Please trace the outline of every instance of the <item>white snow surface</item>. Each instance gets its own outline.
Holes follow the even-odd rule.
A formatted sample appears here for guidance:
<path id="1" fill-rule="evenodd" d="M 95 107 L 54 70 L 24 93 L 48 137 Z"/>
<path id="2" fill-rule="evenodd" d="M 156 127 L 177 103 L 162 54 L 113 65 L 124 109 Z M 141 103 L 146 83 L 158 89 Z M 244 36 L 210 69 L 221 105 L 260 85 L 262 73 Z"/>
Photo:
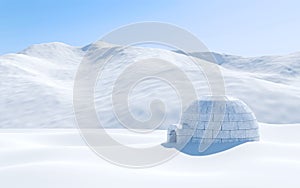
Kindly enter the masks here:
<path id="1" fill-rule="evenodd" d="M 76 129 L 0 129 L 0 177 L 1 187 L 18 188 L 35 188 L 39 187 L 48 188 L 61 188 L 70 187 L 74 188 L 107 187 L 171 187 L 175 188 L 188 187 L 238 187 L 252 188 L 269 187 L 281 187 L 298 188 L 300 184 L 298 179 L 300 172 L 300 124 L 286 124 L 282 125 L 260 124 L 261 138 L 260 142 L 252 142 L 241 145 L 223 152 L 207 156 L 191 156 L 180 153 L 170 160 L 158 166 L 144 169 L 133 169 L 116 166 L 102 159 L 86 146 Z M 120 142 L 133 147 L 145 147 L 159 144 L 166 141 L 166 131 L 160 130 L 147 134 L 128 133 L 123 129 L 112 129 L 107 132 Z"/>
<path id="2" fill-rule="evenodd" d="M 58 42 L 34 45 L 19 53 L 0 56 L 0 128 L 0 187 L 17 188 L 21 187 L 28 188 L 103 187 L 204 187 L 259 187 L 285 187 L 298 188 L 300 184 L 298 177 L 300 173 L 300 118 L 299 114 L 300 94 L 300 52 L 283 56 L 272 56 L 249 58 L 220 54 L 214 54 L 225 78 L 225 85 L 227 94 L 243 100 L 254 112 L 258 120 L 265 123 L 260 123 L 260 141 L 246 143 L 222 152 L 206 156 L 191 156 L 180 153 L 172 159 L 158 166 L 142 169 L 133 169 L 116 166 L 104 160 L 95 154 L 84 142 L 77 129 L 69 129 L 75 127 L 72 99 L 74 77 L 78 66 L 86 52 L 87 47 L 74 47 Z M 193 71 L 189 70 L 188 59 L 185 55 L 165 50 L 142 48 L 128 48 L 115 56 L 96 90 L 96 102 L 99 115 L 107 127 L 119 127 L 108 106 L 110 86 L 123 66 L 138 58 L 161 57 L 175 62 L 190 74 L 203 94 L 207 94 L 201 75 L 192 75 Z M 132 97 L 136 103 L 131 106 L 133 114 L 142 119 L 148 116 L 149 112 L 145 107 L 150 100 L 157 97 L 161 98 L 171 107 L 175 107 L 179 104 L 175 99 L 174 92 L 170 88 L 155 82 L 138 85 Z M 158 145 L 167 140 L 167 130 L 157 130 L 148 134 L 141 134 L 130 132 L 124 129 L 107 129 L 108 133 L 119 142 L 132 147 L 144 147 Z M 178 111 L 168 108 L 167 124 L 178 119 Z M 113 45 L 103 43 L 101 48 L 109 48 Z M 151 93 L 154 88 L 159 94 Z M 202 54 L 194 54 L 200 56 L 205 59 Z M 170 150 L 174 148 L 163 148 Z"/>
<path id="3" fill-rule="evenodd" d="M 0 56 L 0 91 L 1 95 L 0 102 L 0 128 L 69 128 L 75 126 L 72 99 L 74 77 L 79 64 L 84 56 L 88 47 L 75 47 L 61 43 L 56 42 L 34 45 L 19 53 Z M 300 52 L 283 56 L 270 56 L 250 58 L 220 54 L 214 54 L 225 79 L 226 94 L 243 100 L 254 112 L 259 122 L 274 123 L 300 123 L 300 118 L 299 114 L 300 96 Z M 204 83 L 202 76 L 189 69 L 189 58 L 182 54 L 165 50 L 136 47 L 124 49 L 121 53 L 117 53 L 104 74 L 104 78 L 96 89 L 96 104 L 99 116 L 105 126 L 110 127 L 120 127 L 109 107 L 110 95 L 112 84 L 124 66 L 135 60 L 151 57 L 163 58 L 174 62 L 183 69 L 190 72 L 190 77 L 195 80 L 195 84 L 202 95 L 207 93 L 207 87 Z M 146 119 L 149 115 L 148 102 L 158 97 L 165 101 L 168 107 L 167 117 L 165 126 L 174 123 L 178 120 L 178 103 L 176 93 L 169 87 L 157 82 L 150 82 L 138 85 L 131 98 L 133 99 L 132 112 L 137 118 Z M 96 47 L 103 48 L 109 48 L 114 46 L 103 43 Z"/>

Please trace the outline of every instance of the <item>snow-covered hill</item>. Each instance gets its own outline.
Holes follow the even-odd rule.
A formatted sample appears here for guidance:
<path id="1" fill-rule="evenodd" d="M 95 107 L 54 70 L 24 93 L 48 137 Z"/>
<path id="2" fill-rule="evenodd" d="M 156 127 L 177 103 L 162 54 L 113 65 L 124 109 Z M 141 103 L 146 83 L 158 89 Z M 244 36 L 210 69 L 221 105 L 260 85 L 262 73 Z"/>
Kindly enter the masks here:
<path id="1" fill-rule="evenodd" d="M 250 57 L 244 57 L 224 54 L 212 53 L 218 64 L 230 69 L 248 71 L 246 72 L 277 74 L 288 77 L 299 76 L 300 66 L 299 64 L 300 60 L 300 52 L 298 52 L 282 56 L 272 56 Z M 210 61 L 208 53 L 192 53 L 193 56 Z"/>
<path id="2" fill-rule="evenodd" d="M 34 45 L 19 53 L 0 56 L 0 90 L 1 94 L 0 103 L 0 127 L 4 128 L 43 127 L 58 127 L 63 128 L 74 127 L 74 117 L 72 100 L 73 80 L 78 66 L 90 46 L 82 47 L 75 47 L 58 42 Z M 241 99 L 249 105 L 255 113 L 259 121 L 269 123 L 300 123 L 299 113 L 300 97 L 300 52 L 283 56 L 270 56 L 253 58 L 216 54 L 214 54 L 224 76 L 227 94 Z M 158 57 L 173 61 L 186 70 L 191 72 L 191 76 L 199 86 L 199 90 L 206 88 L 202 83 L 203 76 L 194 74 L 189 70 L 188 59 L 185 55 L 165 50 L 135 47 L 125 49 L 115 55 L 114 60 L 106 70 L 105 81 L 99 84 L 96 91 L 96 103 L 100 117 L 107 127 L 119 127 L 111 109 L 107 108 L 109 96 L 109 88 L 124 66 L 135 60 L 148 57 Z M 160 96 L 170 107 L 168 111 L 168 124 L 176 120 L 178 110 L 171 108 L 177 106 L 174 93 L 169 87 L 155 82 L 140 85 L 133 94 L 134 101 L 139 101 Z M 136 102 L 132 107 L 132 113 L 142 119 L 150 115 L 144 103 Z M 207 54 L 195 53 L 192 55 L 205 59 Z M 108 48 L 112 46 L 104 43 L 98 46 L 91 47 Z M 155 94 L 154 89 L 161 91 Z M 207 94 L 204 89 L 203 94 Z"/>

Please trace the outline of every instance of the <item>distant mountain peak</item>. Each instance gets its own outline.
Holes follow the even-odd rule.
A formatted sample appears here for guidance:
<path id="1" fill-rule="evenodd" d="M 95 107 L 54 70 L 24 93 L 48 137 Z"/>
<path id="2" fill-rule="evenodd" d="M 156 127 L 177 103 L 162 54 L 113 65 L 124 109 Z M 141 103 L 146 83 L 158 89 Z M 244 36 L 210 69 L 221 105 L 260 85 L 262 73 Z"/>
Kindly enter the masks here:
<path id="1" fill-rule="evenodd" d="M 89 44 L 81 48 L 83 51 L 87 51 L 94 48 L 100 49 L 98 48 L 111 48 L 119 46 L 119 45 L 109 43 L 102 41 L 97 41 L 97 42 Z"/>
<path id="2" fill-rule="evenodd" d="M 25 54 L 29 53 L 33 51 L 50 50 L 58 50 L 64 48 L 77 48 L 70 45 L 60 42 L 51 42 L 49 43 L 45 43 L 35 44 L 28 47 L 20 52 L 20 53 Z"/>
<path id="3" fill-rule="evenodd" d="M 50 43 L 46 43 L 36 44 L 32 45 L 20 52 L 19 53 L 19 54 L 23 54 L 31 56 L 48 60 L 54 60 L 58 62 L 68 61 L 70 59 L 78 58 L 82 56 L 84 54 L 80 47 L 77 47 L 73 46 L 60 42 L 52 42 Z"/>

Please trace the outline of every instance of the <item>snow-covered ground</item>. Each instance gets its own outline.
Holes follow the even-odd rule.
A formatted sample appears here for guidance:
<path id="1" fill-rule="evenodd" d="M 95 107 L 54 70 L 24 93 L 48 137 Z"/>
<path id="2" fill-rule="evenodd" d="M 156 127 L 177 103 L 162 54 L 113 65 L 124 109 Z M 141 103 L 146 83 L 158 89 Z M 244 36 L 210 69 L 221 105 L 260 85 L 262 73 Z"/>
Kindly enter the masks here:
<path id="1" fill-rule="evenodd" d="M 244 144 L 223 152 L 207 156 L 191 156 L 181 153 L 162 165 L 144 169 L 132 169 L 116 166 L 100 158 L 86 146 L 76 129 L 1 129 L 0 134 L 0 181 L 1 187 L 17 188 L 22 187 L 40 187 L 59 188 L 72 187 L 76 188 L 89 187 L 179 187 L 187 186 L 192 187 L 276 187 L 293 187 L 298 188 L 300 184 L 298 177 L 300 173 L 300 124 L 280 125 L 260 124 L 261 132 L 261 141 Z M 160 144 L 166 140 L 166 132 L 162 130 L 146 135 L 146 140 L 144 134 L 130 133 L 120 129 L 108 130 L 109 134 L 122 143 L 135 147 Z"/>
<path id="2" fill-rule="evenodd" d="M 85 143 L 76 129 L 72 101 L 74 78 L 77 68 L 85 54 L 88 47 L 75 47 L 60 43 L 36 44 L 19 53 L 0 56 L 0 187 L 22 187 L 63 187 L 182 187 L 186 186 L 193 187 L 299 187 L 300 183 L 298 179 L 300 172 L 300 118 L 299 114 L 300 96 L 300 53 L 295 53 L 284 56 L 269 56 L 248 58 L 214 53 L 225 80 L 226 93 L 242 100 L 253 110 L 260 123 L 260 141 L 243 144 L 223 152 L 206 156 L 191 156 L 181 153 L 172 159 L 161 165 L 144 169 L 132 169 L 120 167 L 109 163 L 96 155 Z M 95 99 L 98 112 L 106 127 L 115 128 L 121 127 L 113 117 L 113 112 L 108 107 L 110 87 L 123 66 L 136 59 L 151 57 L 163 58 L 178 64 L 184 70 L 188 72 L 202 94 L 206 93 L 202 78 L 188 66 L 188 57 L 182 54 L 165 50 L 135 47 L 126 49 L 115 55 L 114 59 L 104 74 L 104 79 L 96 89 L 96 95 Z M 178 120 L 178 114 L 174 107 L 178 104 L 174 98 L 174 93 L 169 87 L 153 82 L 138 86 L 132 97 L 136 103 L 131 106 L 132 113 L 142 119 L 149 116 L 149 112 L 145 106 L 156 95 L 150 92 L 155 89 L 171 108 L 167 108 L 167 125 Z M 109 129 L 108 132 L 116 139 L 122 143 L 134 147 L 141 147 L 157 145 L 166 141 L 166 130 L 158 130 L 150 134 L 139 134 L 120 129 Z M 194 56 L 206 59 L 206 54 L 194 53 Z M 107 48 L 111 45 L 103 43 L 99 48 Z M 173 149 L 160 146 L 168 151 Z"/>

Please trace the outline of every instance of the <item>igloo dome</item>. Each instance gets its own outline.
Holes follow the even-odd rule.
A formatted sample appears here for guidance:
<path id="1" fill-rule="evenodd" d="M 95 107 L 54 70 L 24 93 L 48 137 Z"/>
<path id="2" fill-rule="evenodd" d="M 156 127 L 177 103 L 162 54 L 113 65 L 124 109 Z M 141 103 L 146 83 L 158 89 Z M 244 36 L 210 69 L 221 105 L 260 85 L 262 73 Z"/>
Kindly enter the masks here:
<path id="1" fill-rule="evenodd" d="M 238 99 L 230 97 L 218 97 L 206 96 L 197 101 L 193 102 L 183 113 L 181 121 L 179 126 L 170 126 L 168 130 L 168 143 L 180 144 L 185 142 L 187 144 L 191 143 L 198 144 L 207 142 L 218 143 L 241 143 L 259 140 L 259 135 L 258 124 L 255 115 L 245 103 Z"/>

